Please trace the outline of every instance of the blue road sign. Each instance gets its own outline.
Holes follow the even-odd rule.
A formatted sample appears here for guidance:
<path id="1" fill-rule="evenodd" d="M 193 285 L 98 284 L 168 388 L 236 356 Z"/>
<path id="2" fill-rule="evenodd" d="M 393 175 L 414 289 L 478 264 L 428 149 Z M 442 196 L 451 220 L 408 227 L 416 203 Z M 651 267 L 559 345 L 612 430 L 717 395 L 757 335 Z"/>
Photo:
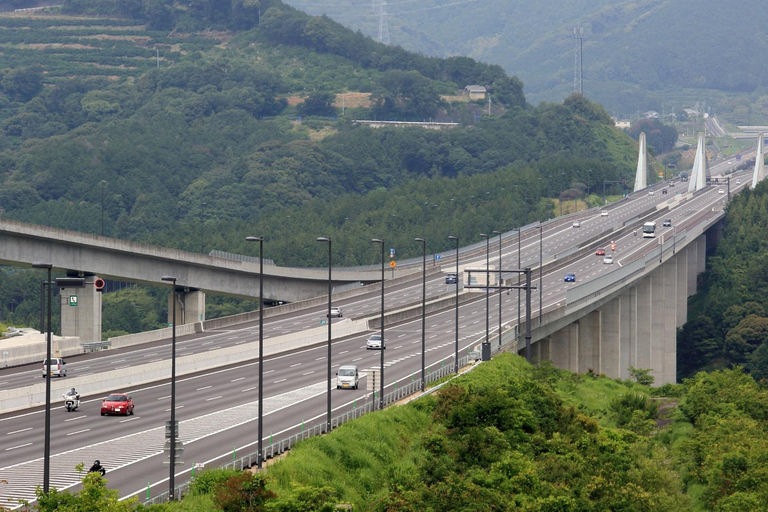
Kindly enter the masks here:
<path id="1" fill-rule="evenodd" d="M 434 257 L 435 260 L 439 260 L 441 259 L 441 255 L 439 254 L 435 254 Z"/>

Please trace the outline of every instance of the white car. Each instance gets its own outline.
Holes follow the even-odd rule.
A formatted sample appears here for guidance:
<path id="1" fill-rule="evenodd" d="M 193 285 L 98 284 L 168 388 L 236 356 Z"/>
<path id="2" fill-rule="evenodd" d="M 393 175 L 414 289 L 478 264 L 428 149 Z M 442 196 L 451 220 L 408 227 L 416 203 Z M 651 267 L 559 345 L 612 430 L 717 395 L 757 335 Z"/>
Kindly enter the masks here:
<path id="1" fill-rule="evenodd" d="M 67 363 L 61 358 L 53 358 L 49 360 L 48 366 L 44 360 L 42 367 L 42 377 L 44 378 L 48 375 L 62 377 L 66 377 L 67 371 L 63 366 Z"/>
<path id="2" fill-rule="evenodd" d="M 602 210 L 600 214 L 602 216 L 608 216 L 608 211 L 604 210 Z"/>
<path id="3" fill-rule="evenodd" d="M 741 180 L 739 179 L 737 179 L 736 182 L 737 185 L 740 185 L 741 184 Z"/>
<path id="4" fill-rule="evenodd" d="M 366 349 L 386 349 L 386 340 L 381 338 L 383 337 L 379 333 L 370 335 L 366 342 Z"/>
<path id="5" fill-rule="evenodd" d="M 649 191 L 649 195 L 652 196 L 654 195 L 654 191 Z"/>
<path id="6" fill-rule="evenodd" d="M 580 228 L 580 221 L 576 220 L 574 220 L 572 226 L 574 228 Z"/>
<path id="7" fill-rule="evenodd" d="M 718 188 L 718 194 L 723 194 L 725 193 L 724 189 L 720 188 L 719 190 Z"/>
<path id="8" fill-rule="evenodd" d="M 325 315 L 327 316 L 332 317 L 342 317 L 342 311 L 340 307 L 331 307 L 330 310 L 330 314 Z"/>
<path id="9" fill-rule="evenodd" d="M 606 255 L 603 260 L 603 263 L 606 264 L 613 264 L 613 256 L 611 255 Z"/>
<path id="10" fill-rule="evenodd" d="M 354 365 L 342 365 L 336 374 L 337 376 L 337 389 L 358 389 L 359 385 L 359 374 L 358 367 Z"/>

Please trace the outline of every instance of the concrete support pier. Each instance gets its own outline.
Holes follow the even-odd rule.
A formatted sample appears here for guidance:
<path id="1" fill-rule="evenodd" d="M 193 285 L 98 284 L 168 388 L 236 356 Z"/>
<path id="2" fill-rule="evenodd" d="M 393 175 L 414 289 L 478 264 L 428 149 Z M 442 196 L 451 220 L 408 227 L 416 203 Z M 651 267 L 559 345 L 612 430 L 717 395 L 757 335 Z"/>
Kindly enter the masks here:
<path id="1" fill-rule="evenodd" d="M 177 325 L 200 322 L 205 320 L 205 293 L 200 291 L 177 291 L 176 296 L 176 315 Z M 168 325 L 172 325 L 173 301 L 174 294 L 169 294 L 168 301 Z"/>
<path id="2" fill-rule="evenodd" d="M 60 288 L 59 301 L 61 316 L 61 335 L 65 337 L 79 337 L 82 343 L 87 343 L 101 341 L 102 327 L 102 293 L 95 290 L 94 283 L 96 276 L 85 276 L 85 288 Z"/>

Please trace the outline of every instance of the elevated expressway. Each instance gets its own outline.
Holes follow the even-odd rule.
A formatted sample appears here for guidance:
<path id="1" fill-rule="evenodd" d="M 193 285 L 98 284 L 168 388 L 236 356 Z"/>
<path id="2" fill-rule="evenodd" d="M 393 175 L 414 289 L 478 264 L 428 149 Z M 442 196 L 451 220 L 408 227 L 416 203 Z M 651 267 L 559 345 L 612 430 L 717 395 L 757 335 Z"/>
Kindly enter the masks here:
<path id="1" fill-rule="evenodd" d="M 685 298 L 695 290 L 695 277 L 703 268 L 706 236 L 723 216 L 722 207 L 726 196 L 712 186 L 691 196 L 674 194 L 682 189 L 679 184 L 662 195 L 660 185 L 609 206 L 607 217 L 595 210 L 579 213 L 581 228 L 571 228 L 571 219 L 557 219 L 542 226 L 544 259 L 542 301 L 533 293 L 533 351 L 536 358 L 550 358 L 558 365 L 580 371 L 592 370 L 616 377 L 625 376 L 628 365 L 652 369 L 657 384 L 673 381 L 674 327 L 684 321 Z M 121 379 L 131 368 L 162 364 L 168 376 L 168 340 L 69 359 L 69 377 L 55 382 L 57 391 L 105 374 L 113 383 L 111 390 L 130 391 L 137 405 L 135 417 L 99 417 L 99 404 L 105 390 L 94 391 L 77 412 L 68 413 L 60 406 L 53 410 L 52 485 L 58 488 L 76 488 L 79 480 L 74 464 L 99 458 L 109 471 L 110 486 L 120 489 L 122 495 L 156 495 L 167 487 L 167 466 L 163 465 L 163 425 L 169 414 L 169 383 L 164 379 L 137 385 Z M 220 351 L 242 346 L 241 362 L 188 375 L 177 381 L 177 416 L 186 448 L 176 482 L 188 479 L 193 462 L 215 466 L 255 450 L 257 373 L 253 343 L 258 337 L 258 325 L 251 321 L 236 325 L 220 326 L 178 340 L 180 356 L 199 354 L 210 360 Z M 265 447 L 269 452 L 279 440 L 323 422 L 325 405 L 325 343 L 315 343 L 265 357 Z M 390 317 L 386 324 L 385 393 L 406 387 L 420 378 L 421 354 L 421 272 L 387 290 L 385 307 Z M 39 406 L 0 415 L 1 465 L 0 505 L 13 506 L 15 498 L 32 498 L 34 486 L 42 481 L 43 413 Z M 426 331 L 428 372 L 453 368 L 455 309 L 445 304 L 427 316 Z M 522 350 L 517 323 L 517 294 L 493 294 L 490 303 L 492 345 L 503 349 Z M 485 339 L 485 294 L 464 292 L 459 310 L 459 348 L 462 356 Z M 324 305 L 317 305 L 271 317 L 265 321 L 265 340 L 316 328 L 324 318 Z M 364 370 L 378 366 L 379 353 L 364 350 L 369 330 L 365 328 L 333 341 L 332 365 L 355 364 Z M 33 396 L 41 386 L 39 364 L 0 370 L 0 404 L 5 393 L 23 390 Z M 344 307 L 345 319 L 333 319 L 333 328 L 378 317 L 379 300 L 376 290 L 334 303 Z M 334 415 L 367 408 L 373 399 L 362 378 L 360 390 L 333 390 Z M 538 229 L 521 238 L 522 266 L 538 266 L 539 246 Z M 434 303 L 451 299 L 454 288 L 437 272 L 431 272 L 428 285 Z M 660 222 L 671 217 L 672 228 L 660 228 L 656 239 L 632 234 L 646 218 Z M 502 269 L 517 268 L 517 236 L 505 238 Z M 616 244 L 616 264 L 604 265 L 594 248 L 607 247 L 612 239 Z M 498 337 L 498 299 L 502 299 L 502 337 Z M 486 253 L 474 253 L 475 266 L 485 265 Z M 498 245 L 491 244 L 491 265 L 497 265 Z M 565 272 L 576 272 L 576 283 L 562 282 Z M 415 304 L 418 315 L 400 314 Z"/>

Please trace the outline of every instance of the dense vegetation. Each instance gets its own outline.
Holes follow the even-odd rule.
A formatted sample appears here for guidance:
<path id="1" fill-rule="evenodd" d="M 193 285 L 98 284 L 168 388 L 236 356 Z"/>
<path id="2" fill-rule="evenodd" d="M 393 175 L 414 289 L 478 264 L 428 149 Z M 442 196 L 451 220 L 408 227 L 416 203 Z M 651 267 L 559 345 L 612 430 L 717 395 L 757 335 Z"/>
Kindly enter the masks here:
<path id="1" fill-rule="evenodd" d="M 768 379 L 768 273 L 768 188 L 763 181 L 753 190 L 748 188 L 733 198 L 727 209 L 722 237 L 714 254 L 708 260 L 701 290 L 691 301 L 689 320 L 678 334 L 678 374 L 680 378 L 690 376 L 700 369 L 724 368 L 735 364 L 744 365 L 756 379 Z"/>
<path id="2" fill-rule="evenodd" d="M 332 511 L 337 503 L 351 503 L 356 510 L 400 511 L 443 510 L 551 511 L 570 510 L 682 511 L 713 510 L 728 512 L 763 510 L 768 497 L 765 461 L 768 456 L 768 391 L 739 369 L 702 373 L 681 385 L 656 388 L 594 375 L 576 375 L 547 366 L 532 367 L 516 356 L 505 354 L 454 381 L 434 395 L 405 406 L 395 407 L 358 419 L 326 436 L 302 442 L 284 459 L 269 467 L 265 475 L 240 474 L 234 471 L 207 470 L 197 477 L 192 492 L 181 503 L 138 508 L 149 511 L 258 510 L 287 512 L 302 511 Z M 54 495 L 40 510 L 72 511 L 96 498 L 104 510 L 125 510 L 118 504 L 110 508 L 106 489 L 98 487 L 99 477 L 85 477 L 88 491 L 71 498 L 68 493 Z M 665 428 L 656 424 L 662 413 L 670 422 Z M 664 392 L 679 398 L 651 398 Z"/>
<path id="3" fill-rule="evenodd" d="M 487 0 L 476 2 L 452 0 L 425 0 L 417 5 L 405 2 L 389 2 L 387 8 L 390 38 L 393 44 L 429 55 L 466 55 L 481 60 L 499 64 L 525 81 L 527 95 L 537 101 L 558 101 L 573 91 L 574 27 L 583 27 L 583 62 L 584 92 L 617 115 L 632 116 L 650 109 L 689 107 L 703 101 L 738 124 L 763 124 L 768 114 L 768 70 L 759 63 L 768 50 L 768 42 L 759 35 L 763 33 L 762 20 L 746 13 L 759 12 L 763 5 L 759 0 L 746 0 L 732 4 L 725 9 L 715 0 L 692 2 L 673 2 L 662 0 L 571 0 L 558 2 Z M 371 15 L 371 0 L 350 0 L 343 2 L 328 2 L 324 0 L 287 0 L 291 4 L 315 14 L 325 13 L 345 24 L 377 38 L 379 17 Z"/>
<path id="4" fill-rule="evenodd" d="M 324 257 L 314 240 L 319 235 L 334 237 L 335 261 L 347 266 L 377 261 L 369 239 L 383 236 L 401 259 L 418 253 L 412 237 L 425 235 L 431 252 L 450 248 L 449 233 L 469 243 L 487 229 L 504 229 L 551 217 L 554 198 L 576 199 L 599 190 L 602 180 L 631 179 L 636 151 L 631 140 L 615 128 L 603 108 L 575 95 L 561 104 L 526 105 L 520 82 L 496 67 L 465 58 L 429 58 L 378 44 L 326 18 L 311 17 L 274 0 L 258 3 L 261 15 L 244 26 L 238 9 L 254 7 L 253 2 L 190 2 L 186 9 L 167 1 L 65 1 L 61 10 L 81 17 L 0 15 L 6 43 L 0 82 L 0 213 L 5 218 L 196 251 L 221 250 L 252 255 L 244 236 L 259 234 L 266 236 L 265 256 L 285 265 L 324 265 Z M 130 289 L 106 301 L 105 330 L 112 335 L 159 325 L 165 308 L 162 292 Z M 37 288 L 27 271 L 4 270 L 0 288 L 0 319 L 19 325 L 37 325 Z M 373 129 L 352 123 L 353 118 L 456 120 L 461 125 L 451 130 Z M 492 115 L 486 115 L 484 102 L 456 101 L 456 94 L 468 83 L 487 83 L 493 99 Z M 209 316 L 238 311 L 248 304 L 220 303 L 208 311 Z M 365 100 L 345 107 L 341 94 L 360 94 Z M 168 18 L 153 16 L 161 6 Z"/>

